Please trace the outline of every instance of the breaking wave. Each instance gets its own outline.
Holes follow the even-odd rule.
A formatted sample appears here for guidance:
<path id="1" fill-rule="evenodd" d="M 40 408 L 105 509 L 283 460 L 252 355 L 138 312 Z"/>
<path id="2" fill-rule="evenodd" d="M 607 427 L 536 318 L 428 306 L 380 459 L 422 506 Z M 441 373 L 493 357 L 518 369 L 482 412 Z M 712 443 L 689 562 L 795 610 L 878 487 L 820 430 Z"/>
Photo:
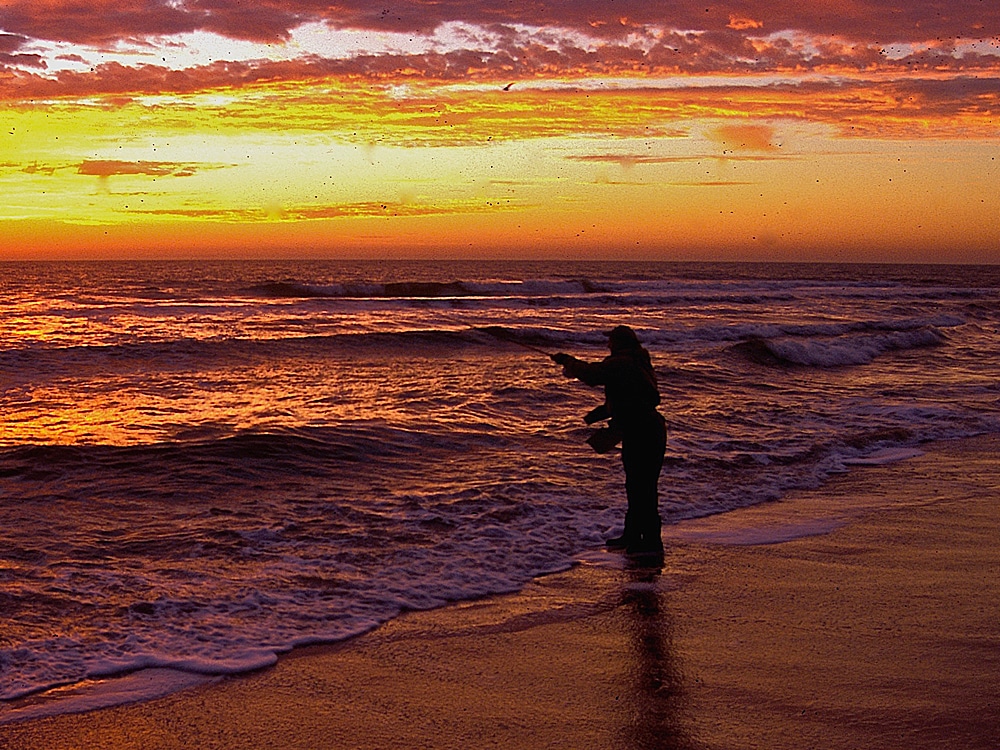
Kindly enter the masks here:
<path id="1" fill-rule="evenodd" d="M 869 364 L 885 353 L 940 346 L 947 340 L 944 334 L 932 327 L 913 331 L 902 331 L 874 334 L 805 339 L 786 338 L 776 339 L 752 338 L 734 346 L 730 349 L 756 363 L 773 366 L 796 366 L 829 368 L 864 365 Z"/>

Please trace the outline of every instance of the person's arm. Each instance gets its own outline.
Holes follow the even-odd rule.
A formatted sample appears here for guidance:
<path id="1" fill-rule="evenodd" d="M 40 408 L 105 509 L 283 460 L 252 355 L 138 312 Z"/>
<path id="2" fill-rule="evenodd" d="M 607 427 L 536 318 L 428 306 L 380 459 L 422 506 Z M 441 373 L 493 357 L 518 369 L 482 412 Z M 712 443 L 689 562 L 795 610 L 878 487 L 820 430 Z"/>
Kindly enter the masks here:
<path id="1" fill-rule="evenodd" d="M 568 377 L 579 379 L 586 384 L 592 386 L 603 385 L 607 383 L 609 369 L 606 362 L 585 362 L 562 352 L 552 355 L 552 360 L 563 366 L 563 374 Z"/>

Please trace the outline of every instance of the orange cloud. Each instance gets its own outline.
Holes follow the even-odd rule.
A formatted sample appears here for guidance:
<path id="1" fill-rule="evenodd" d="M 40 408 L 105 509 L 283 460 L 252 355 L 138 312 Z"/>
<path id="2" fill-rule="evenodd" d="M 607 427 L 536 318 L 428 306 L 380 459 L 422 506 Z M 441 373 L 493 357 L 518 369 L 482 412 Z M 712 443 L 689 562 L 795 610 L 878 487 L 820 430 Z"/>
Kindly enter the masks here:
<path id="1" fill-rule="evenodd" d="M 249 5 L 242 0 L 190 0 L 184 3 L 142 0 L 94 0 L 84 5 L 73 0 L 4 0 L 4 27 L 7 32 L 41 39 L 93 43 L 198 30 L 213 31 L 236 38 L 269 41 L 287 39 L 291 30 L 306 21 L 326 22 L 337 27 L 422 33 L 454 20 L 484 26 L 517 24 L 581 30 L 604 37 L 623 37 L 641 27 L 709 30 L 758 30 L 764 18 L 771 31 L 791 30 L 887 42 L 933 38 L 982 37 L 982 29 L 1000 29 L 1000 6 L 991 2 L 961 2 L 944 5 L 938 0 L 853 0 L 849 3 L 832 0 L 725 0 L 708 5 L 694 0 L 679 0 L 666 4 L 659 0 L 556 0 L 544 3 L 497 3 L 493 0 L 400 0 L 388 6 L 363 0 L 346 0 L 333 4 L 310 0 L 260 0 Z"/>
<path id="2" fill-rule="evenodd" d="M 195 174 L 195 168 L 190 165 L 181 165 L 162 162 L 156 162 L 144 161 L 132 162 L 113 160 L 88 160 L 81 163 L 77 170 L 78 174 L 85 175 L 92 175 L 104 178 L 116 175 L 179 176 L 189 176 Z"/>
<path id="3" fill-rule="evenodd" d="M 294 222 L 326 220 L 344 218 L 390 218 L 453 215 L 492 212 L 526 208 L 511 201 L 484 200 L 438 201 L 432 204 L 421 204 L 395 201 L 389 202 L 368 201 L 319 206 L 281 206 L 275 205 L 256 208 L 189 208 L 136 210 L 131 213 L 151 216 L 224 222 L 257 222 L 265 220 Z"/>
<path id="4" fill-rule="evenodd" d="M 730 13 L 730 21 L 726 28 L 728 28 L 740 31 L 750 29 L 758 29 L 763 27 L 763 23 L 750 18 L 733 13 Z"/>
<path id="5" fill-rule="evenodd" d="M 775 133 L 773 128 L 767 125 L 753 124 L 732 124 L 717 127 L 708 132 L 708 137 L 715 142 L 720 143 L 727 151 L 759 151 L 768 152 L 777 150 L 778 146 L 775 142 Z"/>
<path id="6" fill-rule="evenodd" d="M 91 98 L 75 110 L 69 99 L 54 110 L 41 94 L 35 104 L 19 102 L 18 111 L 37 111 L 48 128 L 76 127 L 85 122 L 96 133 L 112 134 L 123 118 L 138 121 L 176 117 L 206 128 L 246 132 L 286 132 L 291 125 L 300 132 L 333 133 L 351 142 L 366 144 L 384 142 L 412 146 L 480 144 L 510 140 L 584 134 L 613 134 L 617 137 L 684 138 L 698 120 L 744 119 L 709 135 L 726 150 L 763 155 L 776 155 L 779 142 L 766 121 L 783 120 L 830 124 L 844 136 L 909 137 L 995 137 L 1000 91 L 999 77 L 945 77 L 941 75 L 898 80 L 875 76 L 870 80 L 809 81 L 794 85 L 747 79 L 747 84 L 648 89 L 641 78 L 634 81 L 634 89 L 597 89 L 581 79 L 576 90 L 559 81 L 550 88 L 461 88 L 442 83 L 411 81 L 401 88 L 386 81 L 364 87 L 334 76 L 301 83 L 249 83 L 239 88 L 201 89 L 191 80 L 191 92 L 181 92 L 167 99 L 146 97 L 146 92 L 119 93 Z M 147 169 L 174 169 L 151 161 Z M 643 154 L 636 154 L 631 163 L 642 163 Z M 614 155 L 614 160 L 629 161 L 629 156 Z M 117 80 L 128 83 L 124 70 Z M 176 165 L 176 173 L 189 165 Z"/>
<path id="7" fill-rule="evenodd" d="M 589 163 L 613 163 L 625 168 L 630 168 L 637 165 L 667 164 L 680 164 L 704 161 L 705 156 L 655 156 L 624 154 L 592 154 L 590 155 L 570 155 L 564 158 L 568 160 Z M 727 156 L 727 161 L 758 161 L 793 158 L 794 157 L 778 156 L 742 155 L 740 156 Z M 739 128 L 753 129 L 758 126 L 748 126 L 733 126 Z M 718 131 L 728 129 L 725 127 L 719 127 L 712 132 L 718 135 Z M 767 130 L 771 129 L 763 126 Z"/>
<path id="8" fill-rule="evenodd" d="M 740 76 L 750 85 L 801 81 L 812 86 L 810 75 L 823 75 L 830 92 L 857 81 L 901 82 L 950 79 L 980 80 L 995 86 L 1000 74 L 1000 55 L 986 54 L 986 47 L 957 51 L 954 45 L 941 44 L 901 47 L 890 55 L 882 46 L 839 38 L 787 37 L 782 36 L 754 37 L 730 29 L 696 34 L 666 33 L 644 47 L 608 41 L 585 48 L 568 39 L 555 47 L 544 47 L 530 39 L 509 39 L 494 49 L 470 49 L 419 53 L 364 53 L 332 58 L 311 54 L 292 59 L 223 60 L 181 68 L 146 63 L 127 65 L 115 60 L 83 70 L 47 70 L 52 62 L 85 59 L 78 55 L 57 54 L 50 62 L 34 53 L 0 51 L 0 100 L 12 101 L 74 96 L 182 93 L 221 88 L 241 88 L 267 82 L 349 81 L 360 80 L 381 83 L 414 81 L 505 84 L 550 79 L 629 78 L 636 89 L 644 86 L 643 79 L 672 79 L 674 84 L 683 84 L 686 76 Z M 10 37 L 5 46 L 20 49 L 19 38 Z"/>

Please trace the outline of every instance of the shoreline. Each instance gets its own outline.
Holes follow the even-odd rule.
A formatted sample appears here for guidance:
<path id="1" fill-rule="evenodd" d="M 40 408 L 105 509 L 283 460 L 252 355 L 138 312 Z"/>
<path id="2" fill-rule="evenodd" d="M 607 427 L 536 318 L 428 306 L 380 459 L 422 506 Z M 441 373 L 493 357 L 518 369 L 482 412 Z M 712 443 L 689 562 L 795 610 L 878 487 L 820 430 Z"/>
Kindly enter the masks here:
<path id="1" fill-rule="evenodd" d="M 992 612 L 1000 592 L 1000 553 L 994 546 L 1000 527 L 1000 435 L 927 445 L 927 453 L 899 463 L 862 468 L 833 478 L 816 490 L 796 492 L 783 501 L 665 527 L 668 552 L 662 572 L 628 565 L 624 557 L 596 551 L 571 571 L 538 578 L 520 592 L 404 615 L 365 635 L 337 644 L 296 649 L 262 672 L 220 679 L 144 702 L 0 725 L 0 745 L 11 749 L 99 746 L 121 748 L 242 747 L 598 747 L 719 748 L 996 747 L 1000 742 L 1000 629 Z"/>

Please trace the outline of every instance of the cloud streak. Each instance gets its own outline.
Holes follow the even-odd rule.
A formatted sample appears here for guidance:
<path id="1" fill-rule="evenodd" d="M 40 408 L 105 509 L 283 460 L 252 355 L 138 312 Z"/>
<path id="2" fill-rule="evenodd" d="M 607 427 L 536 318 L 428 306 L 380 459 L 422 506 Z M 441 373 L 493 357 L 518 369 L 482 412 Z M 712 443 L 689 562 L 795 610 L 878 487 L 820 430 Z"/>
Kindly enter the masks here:
<path id="1" fill-rule="evenodd" d="M 716 5 L 684 0 L 667 4 L 654 0 L 564 0 L 542 4 L 452 0 L 395 2 L 390 9 L 357 1 L 330 5 L 313 0 L 267 0 L 251 4 L 238 0 L 101 0 L 83 5 L 73 0 L 3 0 L 0 18 L 0 52 L 10 57 L 16 52 L 25 59 L 22 66 L 40 65 L 68 59 L 66 44 L 89 49 L 93 64 L 130 54 L 145 64 L 205 45 L 200 62 L 262 63 L 293 59 L 313 68 L 306 75 L 413 76 L 440 78 L 675 72 L 693 73 L 880 68 L 995 65 L 1000 44 L 1000 8 L 995 3 L 913 0 L 901 5 L 892 0 L 854 0 L 850 3 L 730 0 Z M 257 43 L 257 47 L 242 49 L 226 40 Z M 271 68 L 278 76 L 295 73 Z"/>
<path id="2" fill-rule="evenodd" d="M 146 209 L 135 210 L 130 213 L 164 218 L 189 219 L 238 223 L 263 221 L 284 222 L 316 221 L 349 218 L 396 218 L 472 214 L 519 210 L 526 207 L 505 201 L 466 200 L 462 201 L 438 201 L 433 204 L 367 201 L 322 205 L 271 206 L 250 208 L 196 208 Z"/>
<path id="3" fill-rule="evenodd" d="M 713 158 L 729 161 L 740 161 L 753 162 L 795 158 L 790 156 L 776 155 L 771 156 L 753 155 L 734 155 L 725 150 L 717 154 L 705 154 L 689 156 L 653 156 L 637 154 L 617 154 L 613 153 L 603 154 L 570 155 L 564 158 L 568 160 L 585 163 L 614 164 L 626 169 L 644 165 L 680 164 L 698 163 Z"/>
<path id="4" fill-rule="evenodd" d="M 781 156 L 781 122 L 822 124 L 845 136 L 889 138 L 967 137 L 996 138 L 996 113 L 1000 108 L 1000 76 L 915 76 L 904 78 L 808 79 L 795 83 L 765 78 L 726 82 L 716 76 L 678 87 L 676 79 L 579 79 L 572 81 L 530 80 L 505 92 L 501 85 L 390 79 L 365 83 L 326 77 L 286 84 L 281 77 L 255 77 L 239 87 L 217 88 L 202 86 L 202 71 L 131 70 L 114 63 L 114 74 L 104 79 L 101 94 L 95 97 L 93 80 L 59 86 L 49 82 L 19 102 L 18 111 L 45 119 L 46 127 L 85 128 L 104 137 L 117 139 L 122 122 L 158 123 L 156 127 L 203 128 L 219 132 L 269 135 L 293 130 L 363 146 L 382 143 L 399 147 L 433 147 L 483 145 L 528 138 L 583 136 L 671 139 L 689 137 L 699 122 L 710 122 L 705 134 L 729 155 Z M 639 165 L 647 155 L 636 154 L 632 161 Z"/>
<path id="5" fill-rule="evenodd" d="M 425 35 L 444 23 L 459 21 L 480 26 L 519 25 L 571 29 L 608 39 L 623 38 L 649 27 L 723 33 L 794 31 L 883 43 L 978 37 L 1000 29 L 1000 7 L 990 2 L 943 2 L 939 0 L 854 0 L 848 3 L 828 0 L 806 3 L 795 0 L 726 0 L 710 3 L 681 0 L 665 4 L 659 0 L 554 0 L 544 3 L 496 2 L 492 0 L 437 0 L 431 3 L 414 0 L 382 4 L 359 0 L 347 0 L 334 5 L 316 0 L 261 0 L 252 4 L 237 0 L 100 0 L 84 4 L 69 0 L 4 0 L 4 30 L 32 38 L 90 44 L 110 44 L 120 39 L 177 34 L 199 30 L 216 32 L 234 38 L 276 42 L 288 39 L 294 29 L 306 22 L 324 22 L 334 27 Z"/>
<path id="6" fill-rule="evenodd" d="M 191 165 L 182 165 L 165 162 L 138 161 L 134 162 L 114 160 L 87 160 L 78 165 L 77 174 L 96 176 L 100 178 L 107 178 L 117 175 L 137 175 L 158 177 L 169 176 L 193 176 L 197 169 Z"/>
<path id="7" fill-rule="evenodd" d="M 659 75 L 621 77 L 621 68 L 599 65 L 597 74 L 577 60 L 573 78 L 546 78 L 571 69 L 550 65 L 531 75 L 513 64 L 494 67 L 493 81 L 479 79 L 479 87 L 469 87 L 470 71 L 489 66 L 479 54 L 457 52 L 443 55 L 361 57 L 348 60 L 297 60 L 270 62 L 221 62 L 179 71 L 146 65 L 135 68 L 111 62 L 90 72 L 62 72 L 54 78 L 22 70 L 0 76 L 0 98 L 27 104 L 68 97 L 101 97 L 102 106 L 117 107 L 169 94 L 178 96 L 173 108 L 204 107 L 226 121 L 252 128 L 287 127 L 289 121 L 278 105 L 295 101 L 299 106 L 297 127 L 327 129 L 339 120 L 356 130 L 372 119 L 365 113 L 379 113 L 379 128 L 401 128 L 420 141 L 435 131 L 434 139 L 447 141 L 452 133 L 457 141 L 527 133 L 520 126 L 530 120 L 537 136 L 600 129 L 601 121 L 585 122 L 585 118 L 601 114 L 613 128 L 628 128 L 627 115 L 646 128 L 655 114 L 658 135 L 669 136 L 670 123 L 697 117 L 729 114 L 739 116 L 800 119 L 832 123 L 846 133 L 876 132 L 880 118 L 887 135 L 923 124 L 956 132 L 993 129 L 1000 96 L 1000 72 L 987 65 L 949 67 L 949 61 L 871 70 L 840 70 L 841 75 L 791 77 L 756 73 L 725 80 L 717 75 L 698 79 Z M 185 97 L 214 91 L 231 100 L 237 90 L 245 103 L 216 106 Z M 506 92 L 502 84 L 520 76 L 528 79 Z M 282 81 L 295 82 L 295 90 L 284 87 Z M 562 114 L 553 111 L 556 106 L 566 107 Z M 367 82 L 360 90 L 352 82 Z M 612 108 L 624 104 L 625 113 Z"/>

